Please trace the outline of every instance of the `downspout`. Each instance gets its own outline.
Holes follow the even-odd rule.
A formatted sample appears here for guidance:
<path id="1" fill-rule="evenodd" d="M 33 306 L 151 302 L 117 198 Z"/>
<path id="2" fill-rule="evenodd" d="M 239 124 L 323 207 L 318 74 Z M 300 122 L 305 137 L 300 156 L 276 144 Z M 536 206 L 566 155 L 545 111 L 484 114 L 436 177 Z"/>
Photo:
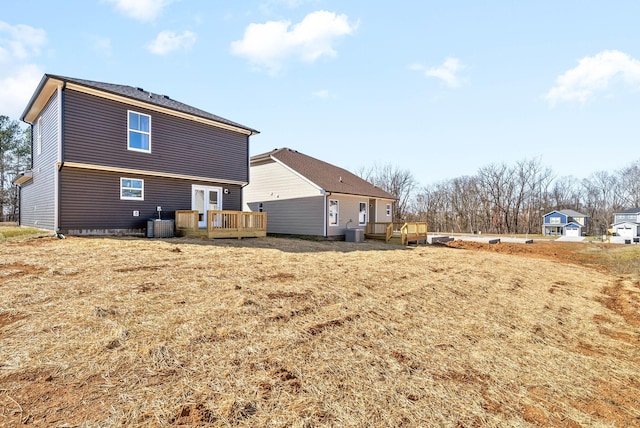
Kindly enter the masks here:
<path id="1" fill-rule="evenodd" d="M 323 228 L 324 238 L 328 237 L 328 231 L 327 229 L 328 225 L 328 221 L 329 221 L 327 213 L 328 207 L 328 201 L 327 197 L 331 195 L 330 191 L 327 195 L 327 193 L 325 190 L 324 195 L 324 205 L 323 209 L 324 211 L 323 215 L 324 219 L 323 224 Z"/>
<path id="2" fill-rule="evenodd" d="M 240 205 L 241 211 L 244 211 L 244 192 L 243 190 L 250 182 L 250 138 L 251 134 L 246 137 L 247 141 L 246 143 L 247 157 L 247 167 L 246 184 L 245 184 L 241 186 L 240 194 Z"/>
<path id="3" fill-rule="evenodd" d="M 60 184 L 59 175 L 64 163 L 63 162 L 62 142 L 63 132 L 63 108 L 62 91 L 67 82 L 57 87 L 58 102 L 58 115 L 57 120 L 58 124 L 57 141 L 57 148 L 56 161 L 54 173 L 54 221 L 53 228 L 56 233 L 59 229 L 59 202 Z"/>

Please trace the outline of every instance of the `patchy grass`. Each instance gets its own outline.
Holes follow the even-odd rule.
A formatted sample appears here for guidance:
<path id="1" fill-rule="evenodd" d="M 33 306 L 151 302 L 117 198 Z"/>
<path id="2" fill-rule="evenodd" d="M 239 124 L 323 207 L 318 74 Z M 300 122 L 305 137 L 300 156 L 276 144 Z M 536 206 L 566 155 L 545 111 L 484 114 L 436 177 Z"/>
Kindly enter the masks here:
<path id="1" fill-rule="evenodd" d="M 31 238 L 36 237 L 48 236 L 52 235 L 52 232 L 40 229 L 28 227 L 20 227 L 15 225 L 15 223 L 0 223 L 0 242 L 9 239 Z"/>
<path id="2" fill-rule="evenodd" d="M 173 425 L 250 426 L 558 426 L 640 426 L 640 317 L 640 281 L 617 266 L 633 266 L 636 256 L 627 248 L 596 250 L 579 243 L 568 247 L 549 244 L 473 246 L 458 250 L 442 246 L 404 248 L 375 243 L 318 242 L 272 238 L 236 241 L 173 239 L 43 238 L 8 241 L 0 248 L 0 426 L 31 424 L 36 426 Z"/>

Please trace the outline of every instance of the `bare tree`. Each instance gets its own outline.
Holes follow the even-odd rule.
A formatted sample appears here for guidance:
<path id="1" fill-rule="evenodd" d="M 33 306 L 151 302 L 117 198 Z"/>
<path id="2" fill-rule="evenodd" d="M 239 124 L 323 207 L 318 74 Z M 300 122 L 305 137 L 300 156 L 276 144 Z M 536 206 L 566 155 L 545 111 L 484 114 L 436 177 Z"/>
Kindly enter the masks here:
<path id="1" fill-rule="evenodd" d="M 18 201 L 16 188 L 12 185 L 12 181 L 21 170 L 26 169 L 30 162 L 29 154 L 30 152 L 29 134 L 22 130 L 18 122 L 14 120 L 10 120 L 7 116 L 0 116 L 0 220 L 7 218 L 13 220 L 18 209 L 17 207 Z"/>
<path id="2" fill-rule="evenodd" d="M 359 176 L 391 194 L 398 199 L 394 206 L 393 221 L 397 222 L 406 220 L 410 201 L 417 183 L 412 173 L 408 170 L 403 169 L 391 164 L 379 165 L 377 164 L 368 169 L 362 167 L 355 172 Z"/>
<path id="3" fill-rule="evenodd" d="M 605 234 L 609 228 L 615 210 L 622 208 L 622 201 L 619 197 L 616 191 L 619 185 L 618 177 L 605 171 L 599 171 L 591 174 L 587 179 L 582 180 L 584 191 L 584 201 L 587 212 L 591 220 L 589 233 Z"/>
<path id="4" fill-rule="evenodd" d="M 619 172 L 620 187 L 619 185 L 620 192 L 619 196 L 626 209 L 627 208 L 635 208 L 640 207 L 640 160 L 638 160 L 623 169 Z"/>

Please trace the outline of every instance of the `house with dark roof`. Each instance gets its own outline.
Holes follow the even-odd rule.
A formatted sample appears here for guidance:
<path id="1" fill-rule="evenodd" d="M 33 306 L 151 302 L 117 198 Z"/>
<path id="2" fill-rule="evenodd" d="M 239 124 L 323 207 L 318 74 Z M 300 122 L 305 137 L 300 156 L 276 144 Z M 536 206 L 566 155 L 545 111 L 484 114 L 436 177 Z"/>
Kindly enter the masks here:
<path id="1" fill-rule="evenodd" d="M 192 208 L 202 213 L 214 209 L 240 210 L 242 206 L 242 188 L 249 182 L 249 138 L 259 131 L 177 101 L 168 96 L 147 91 L 142 88 L 45 74 L 20 118 L 32 128 L 32 166 L 13 182 L 20 187 L 20 224 L 71 234 L 144 234 L 148 218 L 171 218 L 175 210 Z"/>
<path id="2" fill-rule="evenodd" d="M 244 190 L 245 210 L 267 212 L 269 219 L 266 232 L 276 234 L 289 234 L 334 237 L 344 236 L 346 229 L 364 229 L 369 222 L 392 223 L 392 205 L 395 200 L 394 196 L 350 172 L 344 169 L 288 148 L 280 148 L 275 150 L 251 157 L 250 162 L 251 182 Z"/>
<path id="3" fill-rule="evenodd" d="M 562 210 L 555 210 L 543 215 L 542 235 L 547 236 L 554 236 L 581 237 L 586 230 L 587 226 L 588 216 L 573 210 L 567 209 Z"/>
<path id="4" fill-rule="evenodd" d="M 616 241 L 627 242 L 626 241 L 638 243 L 640 240 L 640 207 L 636 207 L 620 211 L 614 213 L 614 221 L 611 227 L 614 236 L 610 242 L 618 242 Z"/>

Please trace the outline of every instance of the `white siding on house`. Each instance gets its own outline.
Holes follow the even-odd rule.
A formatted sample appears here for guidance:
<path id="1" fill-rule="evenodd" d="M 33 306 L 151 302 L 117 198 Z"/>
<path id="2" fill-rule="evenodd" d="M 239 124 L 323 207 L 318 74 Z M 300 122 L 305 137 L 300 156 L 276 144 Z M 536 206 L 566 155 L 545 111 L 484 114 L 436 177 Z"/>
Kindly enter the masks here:
<path id="1" fill-rule="evenodd" d="M 378 199 L 376 202 L 376 216 L 371 215 L 372 222 L 375 217 L 375 222 L 392 222 L 393 208 L 393 201 L 387 200 Z M 387 215 L 387 205 L 391 206 L 389 210 L 389 215 Z"/>
<path id="2" fill-rule="evenodd" d="M 281 164 L 269 160 L 269 162 L 251 166 L 250 175 L 250 184 L 243 189 L 244 210 L 267 212 L 267 233 L 311 235 L 323 236 L 324 206 L 324 192 Z"/>
<path id="3" fill-rule="evenodd" d="M 333 194 L 327 197 L 327 205 L 329 200 L 339 200 L 339 207 L 338 226 L 328 226 L 328 218 L 326 219 L 327 223 L 327 236 L 344 235 L 347 227 L 351 229 L 364 229 L 365 226 L 358 226 L 359 206 L 360 202 L 368 202 L 368 198 L 360 196 L 340 195 Z M 368 217 L 366 222 L 369 222 Z"/>
<path id="4" fill-rule="evenodd" d="M 39 132 L 41 137 L 41 151 L 33 150 L 33 179 L 21 186 L 20 224 L 26 226 L 31 226 L 49 230 L 54 230 L 55 214 L 54 198 L 55 192 L 55 179 L 59 140 L 59 123 L 58 92 L 54 92 L 40 116 L 41 120 L 34 121 L 33 136 L 34 147 L 36 145 Z M 36 129 L 40 124 L 43 129 Z"/>

